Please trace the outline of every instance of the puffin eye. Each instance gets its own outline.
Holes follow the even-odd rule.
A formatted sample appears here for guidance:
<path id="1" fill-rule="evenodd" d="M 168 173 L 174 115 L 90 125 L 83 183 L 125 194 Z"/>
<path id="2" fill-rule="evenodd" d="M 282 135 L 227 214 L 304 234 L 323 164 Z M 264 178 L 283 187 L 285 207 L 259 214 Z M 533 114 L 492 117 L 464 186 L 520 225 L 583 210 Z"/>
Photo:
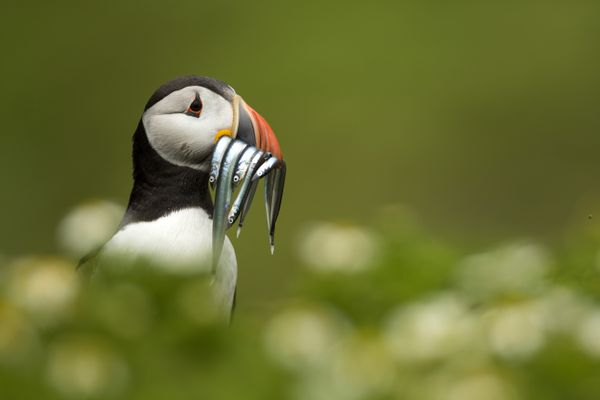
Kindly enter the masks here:
<path id="1" fill-rule="evenodd" d="M 193 116 L 197 118 L 199 117 L 203 106 L 202 102 L 198 94 L 196 94 L 196 96 L 194 100 L 189 106 L 186 112 L 187 115 Z"/>

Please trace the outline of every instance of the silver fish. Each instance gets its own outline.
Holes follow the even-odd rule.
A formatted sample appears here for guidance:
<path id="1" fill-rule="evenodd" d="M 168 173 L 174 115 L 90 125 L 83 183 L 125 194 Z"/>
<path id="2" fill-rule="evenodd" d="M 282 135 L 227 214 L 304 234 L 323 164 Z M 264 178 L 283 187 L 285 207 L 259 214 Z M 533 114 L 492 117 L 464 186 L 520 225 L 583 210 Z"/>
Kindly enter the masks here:
<path id="1" fill-rule="evenodd" d="M 237 164 L 233 178 L 234 188 L 244 179 L 246 175 L 252 159 L 258 150 L 252 146 L 248 146 L 244 151 L 239 160 Z"/>
<path id="2" fill-rule="evenodd" d="M 225 154 L 219 170 L 215 197 L 213 217 L 213 230 L 212 234 L 213 244 L 213 272 L 216 270 L 221 254 L 224 242 L 226 227 L 227 229 L 226 216 L 230 205 L 233 192 L 233 177 L 237 163 L 241 155 L 248 145 L 240 141 L 233 141 Z"/>
<path id="3" fill-rule="evenodd" d="M 232 137 L 224 136 L 219 139 L 215 148 L 211 162 L 211 167 L 209 177 L 209 181 L 211 188 L 215 188 L 221 166 L 222 161 L 227 150 L 232 141 Z"/>
<path id="4" fill-rule="evenodd" d="M 280 163 L 279 159 L 275 157 L 271 157 L 262 165 L 260 167 L 252 178 L 253 180 L 257 180 L 263 177 L 269 173 L 272 169 Z"/>
<path id="5" fill-rule="evenodd" d="M 254 175 L 254 173 L 264 160 L 265 153 L 253 147 L 249 147 L 244 153 L 243 158 L 249 153 L 251 153 L 251 159 L 241 179 L 247 178 L 243 182 L 238 195 L 235 200 L 228 215 L 228 228 L 232 226 L 240 213 L 243 205 L 249 192 L 250 187 L 252 183 L 250 178 Z M 239 163 L 242 164 L 242 158 Z M 235 182 L 235 175 L 234 180 Z"/>
<path id="6" fill-rule="evenodd" d="M 281 205 L 286 172 L 286 164 L 268 152 L 264 152 L 241 141 L 234 140 L 229 137 L 223 137 L 216 145 L 211 163 L 209 181 L 212 188 L 216 188 L 215 193 L 215 202 L 213 217 L 213 271 L 217 267 L 221 254 L 225 237 L 225 233 L 235 222 L 239 218 L 237 233 L 238 238 L 250 208 L 260 179 L 266 176 L 265 187 L 265 201 L 270 248 L 273 255 L 275 243 L 275 227 Z M 231 206 L 231 203 L 235 188 L 241 184 L 240 190 Z"/>
<path id="7" fill-rule="evenodd" d="M 281 161 L 277 167 L 268 175 L 265 185 L 265 202 L 267 217 L 267 222 L 271 254 L 274 254 L 275 244 L 275 229 L 276 221 L 278 217 L 281 205 L 285 180 L 286 170 L 286 165 L 284 161 Z"/>
<path id="8" fill-rule="evenodd" d="M 240 213 L 238 226 L 237 231 L 237 238 L 240 235 L 244 222 L 249 210 L 256 191 L 258 185 L 258 181 L 251 181 L 250 187 L 247 195 L 245 200 L 242 205 Z"/>
<path id="9" fill-rule="evenodd" d="M 248 173 L 246 180 L 251 180 L 251 182 L 247 194 L 243 200 L 241 207 L 237 232 L 237 238 L 240 235 L 244 222 L 249 210 L 251 205 L 258 185 L 258 180 L 254 180 L 254 175 Z M 268 152 L 267 153 L 263 153 L 262 158 L 258 160 L 257 165 L 252 169 L 257 169 L 266 161 L 272 158 L 272 154 Z"/>

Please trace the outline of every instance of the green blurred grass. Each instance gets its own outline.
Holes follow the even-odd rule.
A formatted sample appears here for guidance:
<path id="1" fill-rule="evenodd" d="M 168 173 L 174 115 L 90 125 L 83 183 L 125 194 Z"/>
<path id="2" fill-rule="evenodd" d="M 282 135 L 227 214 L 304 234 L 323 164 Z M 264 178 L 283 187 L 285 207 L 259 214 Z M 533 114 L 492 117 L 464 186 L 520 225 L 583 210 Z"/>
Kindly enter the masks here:
<path id="1" fill-rule="evenodd" d="M 72 280 L 73 265 L 58 258 L 32 258 L 5 262 L 0 281 L 0 385 L 6 398 L 75 399 L 79 398 L 152 399 L 234 398 L 255 399 L 482 399 L 594 399 L 599 389 L 596 377 L 600 370 L 600 348 L 596 343 L 600 327 L 600 270 L 598 266 L 598 228 L 579 233 L 576 246 L 566 245 L 552 250 L 531 242 L 516 242 L 470 255 L 464 250 L 435 239 L 410 225 L 409 221 L 394 228 L 370 227 L 379 252 L 358 269 L 350 269 L 353 259 L 323 258 L 316 265 L 307 264 L 306 253 L 297 260 L 295 281 L 284 286 L 282 298 L 268 307 L 239 308 L 230 326 L 222 324 L 212 310 L 204 276 L 175 276 L 151 269 L 111 269 L 90 284 Z M 321 246 L 321 251 L 344 242 L 343 231 L 355 225 L 341 224 Z M 61 297 L 75 286 L 76 296 Z M 45 285 L 35 285 L 42 275 Z M 490 281 L 481 282 L 482 273 Z"/>

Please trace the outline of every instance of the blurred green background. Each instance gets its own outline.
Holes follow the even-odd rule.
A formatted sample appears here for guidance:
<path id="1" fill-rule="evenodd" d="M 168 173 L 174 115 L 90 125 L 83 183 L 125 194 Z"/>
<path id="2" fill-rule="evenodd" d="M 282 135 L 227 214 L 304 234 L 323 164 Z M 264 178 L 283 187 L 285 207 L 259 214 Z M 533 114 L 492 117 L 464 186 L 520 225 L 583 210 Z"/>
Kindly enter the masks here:
<path id="1" fill-rule="evenodd" d="M 156 2 L 33 2 L 6 5 L 2 14 L 3 88 L 0 104 L 3 133 L 0 137 L 0 166 L 3 194 L 0 200 L 0 252 L 11 254 L 55 250 L 55 225 L 69 208 L 88 198 L 107 198 L 126 205 L 130 187 L 130 139 L 148 96 L 164 81 L 183 74 L 210 75 L 226 81 L 269 120 L 280 138 L 290 169 L 280 224 L 278 257 L 268 257 L 261 209 L 255 208 L 245 236 L 236 245 L 241 259 L 241 280 L 255 274 L 284 280 L 299 225 L 308 220 L 327 218 L 368 222 L 383 205 L 402 203 L 415 210 L 430 231 L 454 241 L 482 244 L 516 235 L 561 238 L 566 226 L 587 223 L 587 217 L 598 209 L 600 166 L 597 148 L 600 143 L 600 57 L 598 51 L 600 4 L 596 2 L 423 2 L 271 1 L 179 2 L 171 4 Z"/>
<path id="2" fill-rule="evenodd" d="M 598 210 L 600 171 L 600 114 L 599 2 L 548 2 L 395 1 L 383 2 L 313 1 L 295 2 L 259 1 L 103 2 L 32 2 L 7 4 L 3 10 L 0 40 L 3 50 L 2 74 L 0 160 L 3 195 L 0 199 L 0 253 L 53 252 L 55 225 L 69 208 L 88 198 L 108 198 L 125 205 L 130 191 L 130 140 L 148 96 L 163 82 L 181 74 L 211 75 L 229 83 L 272 124 L 280 139 L 290 168 L 280 226 L 278 257 L 267 257 L 262 210 L 255 210 L 246 236 L 236 245 L 242 261 L 241 279 L 256 273 L 281 278 L 292 256 L 295 233 L 304 221 L 325 218 L 369 222 L 380 207 L 401 202 L 415 211 L 431 232 L 459 243 L 485 244 L 516 235 L 561 239 L 566 228 L 587 223 L 587 217 Z"/>
<path id="3" fill-rule="evenodd" d="M 580 299 L 566 313 L 600 298 L 600 283 L 596 269 L 600 210 L 600 112 L 600 2 L 588 1 L 513 1 L 503 2 L 377 1 L 371 2 L 333 1 L 278 2 L 274 1 L 29 2 L 5 4 L 0 17 L 0 43 L 3 48 L 0 141 L 0 255 L 57 253 L 56 226 L 70 209 L 88 199 L 102 198 L 126 205 L 131 184 L 130 140 L 146 100 L 159 85 L 176 76 L 193 74 L 213 76 L 227 82 L 268 120 L 277 133 L 288 163 L 285 199 L 278 227 L 278 248 L 274 257 L 269 256 L 262 207 L 255 206 L 241 238 L 234 241 L 240 265 L 239 324 L 232 334 L 238 347 L 217 346 L 223 364 L 215 373 L 221 383 L 235 370 L 252 385 L 256 338 L 263 330 L 261 320 L 295 297 L 331 304 L 362 328 L 357 337 L 371 336 L 374 322 L 399 304 L 417 301 L 444 315 L 447 300 L 427 304 L 428 293 L 462 289 L 470 317 L 486 322 L 483 309 L 498 307 L 497 298 L 482 300 L 457 284 L 454 270 L 468 251 L 528 237 L 556 247 L 546 259 L 545 250 L 533 249 L 534 276 L 525 292 L 508 284 L 500 290 L 501 306 L 517 299 L 544 303 L 562 289 L 550 286 L 541 291 L 530 289 L 546 279 L 571 287 Z M 550 349 L 526 364 L 514 363 L 501 340 L 488 356 L 510 359 L 483 370 L 524 388 L 525 398 L 591 398 L 598 369 L 600 311 L 592 306 L 576 336 L 590 354 L 582 356 L 559 337 Z M 384 234 L 383 267 L 361 278 L 306 278 L 298 243 L 309 221 L 331 221 L 363 225 Z M 495 270 L 532 267 L 528 247 L 523 261 L 520 247 L 498 250 L 481 263 Z M 248 392 L 248 398 L 281 398 L 285 381 L 262 358 L 255 372 L 270 395 Z M 513 398 L 511 390 L 484 374 L 483 385 L 476 378 L 474 387 L 495 388 L 499 398 Z M 443 378 L 424 378 L 413 370 L 402 370 L 402 379 L 428 385 L 435 380 L 445 389 Z M 525 339 L 525 359 L 540 349 L 540 340 Z M 496 277 L 484 268 L 478 277 L 492 285 Z M 19 391 L 30 383 L 27 373 L 14 383 Z M 160 338 L 143 345 L 161 353 Z M 358 398 L 380 398 L 376 390 Z M 463 358 L 450 356 L 448 369 Z M 170 390 L 182 383 L 172 377 Z M 359 356 L 357 365 L 370 365 Z M 195 348 L 191 341 L 180 348 Z M 145 376 L 151 383 L 154 369 Z"/>
<path id="4" fill-rule="evenodd" d="M 430 229 L 451 238 L 493 240 L 515 234 L 559 236 L 565 227 L 597 211 L 600 171 L 599 146 L 600 62 L 598 51 L 600 4 L 592 1 L 548 2 L 392 1 L 388 2 L 308 1 L 291 3 L 272 1 L 101 2 L 33 2 L 5 4 L 0 27 L 3 52 L 2 74 L 0 162 L 2 181 L 0 249 L 4 252 L 52 251 L 54 225 L 68 208 L 86 198 L 102 196 L 125 204 L 130 186 L 130 139 L 148 96 L 164 81 L 183 74 L 205 74 L 227 81 L 270 121 L 278 134 L 291 168 L 281 226 L 281 251 L 285 253 L 297 224 L 309 218 L 371 219 L 373 210 L 388 203 L 403 203 L 416 210 Z M 240 244 L 248 252 L 249 240 Z"/>
<path id="5" fill-rule="evenodd" d="M 486 243 L 514 235 L 532 235 L 555 239 L 573 222 L 582 224 L 598 209 L 600 165 L 597 148 L 600 143 L 600 58 L 598 51 L 600 4 L 596 2 L 479 2 L 393 1 L 385 2 L 309 1 L 292 3 L 271 1 L 103 2 L 29 2 L 4 6 L 0 39 L 3 47 L 0 154 L 3 195 L 0 200 L 0 252 L 8 254 L 55 250 L 54 227 L 68 208 L 88 198 L 109 198 L 126 205 L 130 187 L 130 140 L 147 98 L 162 82 L 183 74 L 210 75 L 228 82 L 271 123 L 280 138 L 290 169 L 280 226 L 278 257 L 267 257 L 262 211 L 255 209 L 249 232 L 238 244 L 243 276 L 262 272 L 248 263 L 284 270 L 293 250 L 294 234 L 303 221 L 324 218 L 369 221 L 379 207 L 398 202 L 413 208 L 431 231 L 460 242 Z"/>

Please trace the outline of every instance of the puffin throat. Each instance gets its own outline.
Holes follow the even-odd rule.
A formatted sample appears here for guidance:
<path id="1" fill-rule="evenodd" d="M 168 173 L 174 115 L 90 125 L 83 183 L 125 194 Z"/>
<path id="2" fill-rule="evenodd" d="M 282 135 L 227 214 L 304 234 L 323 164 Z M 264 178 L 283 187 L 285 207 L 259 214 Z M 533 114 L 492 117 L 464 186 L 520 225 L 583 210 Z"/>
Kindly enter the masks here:
<path id="1" fill-rule="evenodd" d="M 141 120 L 133 136 L 133 178 L 134 182 L 125 216 L 121 227 L 134 222 L 142 222 L 155 220 L 170 213 L 181 209 L 198 207 L 203 209 L 211 216 L 213 211 L 213 205 L 208 186 L 209 172 L 172 164 L 162 158 L 150 144 L 147 137 L 142 121 Z"/>

